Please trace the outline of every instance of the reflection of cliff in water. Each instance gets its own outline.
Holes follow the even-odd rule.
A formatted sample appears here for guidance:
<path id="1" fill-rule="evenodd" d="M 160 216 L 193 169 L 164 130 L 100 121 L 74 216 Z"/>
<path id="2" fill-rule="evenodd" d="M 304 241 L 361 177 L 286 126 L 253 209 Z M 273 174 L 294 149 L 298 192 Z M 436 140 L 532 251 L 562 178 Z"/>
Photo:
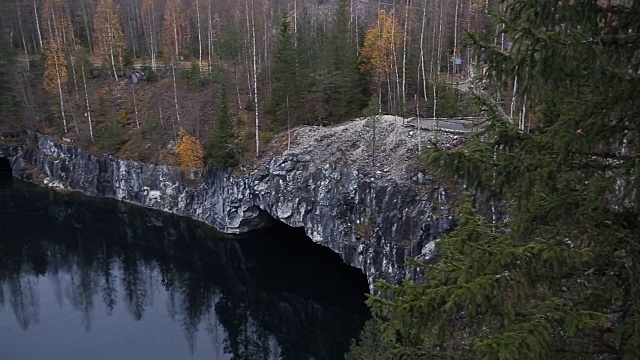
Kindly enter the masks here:
<path id="1" fill-rule="evenodd" d="M 305 239 L 302 231 L 282 228 L 226 239 L 207 226 L 197 222 L 105 199 L 88 198 L 77 194 L 63 194 L 17 182 L 0 189 L 0 306 L 10 305 L 21 327 L 25 329 L 39 321 L 38 295 L 31 283 L 39 277 L 46 277 L 52 280 L 57 302 L 67 301 L 82 314 L 84 328 L 91 330 L 94 304 L 103 301 L 108 313 L 124 305 L 133 318 L 144 321 L 145 310 L 154 300 L 154 287 L 162 286 L 169 295 L 168 312 L 182 325 L 191 348 L 198 328 L 216 336 L 225 336 L 224 350 L 236 359 L 267 359 L 281 357 L 285 359 L 341 359 L 349 344 L 349 339 L 356 336 L 367 314 L 364 299 L 367 283 L 360 271 L 343 264 L 338 255 Z"/>

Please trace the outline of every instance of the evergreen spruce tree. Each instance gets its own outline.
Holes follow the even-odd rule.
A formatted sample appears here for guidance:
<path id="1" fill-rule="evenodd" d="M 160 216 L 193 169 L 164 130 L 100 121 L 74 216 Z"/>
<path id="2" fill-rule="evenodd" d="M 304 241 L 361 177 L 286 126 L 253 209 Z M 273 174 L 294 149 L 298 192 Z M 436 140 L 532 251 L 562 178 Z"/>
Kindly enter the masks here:
<path id="1" fill-rule="evenodd" d="M 281 22 L 279 33 L 278 46 L 274 60 L 273 77 L 273 89 L 269 107 L 270 114 L 276 118 L 276 125 L 281 128 L 286 127 L 287 112 L 293 107 L 297 107 L 299 94 L 297 70 L 297 61 L 294 40 L 294 34 L 292 34 L 290 18 L 285 14 Z"/>
<path id="2" fill-rule="evenodd" d="M 357 116 L 362 109 L 367 105 L 367 100 L 364 95 L 365 79 L 359 71 L 359 63 L 355 41 L 349 35 L 350 0 L 339 0 L 334 24 L 330 36 L 327 53 L 331 70 L 328 75 L 328 106 L 331 110 L 333 121 L 338 122 L 345 121 Z"/>
<path id="3" fill-rule="evenodd" d="M 393 349 L 393 357 L 411 359 L 640 359 L 640 139 L 640 4 L 636 1 L 605 2 L 594 0 L 508 0 L 502 18 L 505 36 L 514 43 L 508 52 L 492 44 L 475 43 L 489 66 L 489 80 L 503 85 L 518 77 L 517 101 L 525 99 L 532 125 L 523 130 L 487 99 L 482 101 L 490 120 L 465 148 L 452 151 L 431 149 L 426 156 L 432 171 L 455 180 L 475 194 L 467 196 L 459 212 L 457 229 L 438 243 L 437 264 L 430 266 L 415 264 L 425 270 L 425 283 L 379 284 L 382 295 L 369 300 L 375 318 L 381 324 L 383 341 Z M 487 203 L 502 204 L 505 221 L 494 223 L 485 212 Z"/>
<path id="4" fill-rule="evenodd" d="M 218 117 L 206 146 L 206 160 L 208 164 L 218 168 L 227 169 L 237 166 L 238 162 L 237 155 L 234 148 L 235 136 L 232 125 L 229 109 L 228 98 L 226 90 L 222 84 L 220 87 L 219 110 Z"/>
<path id="5" fill-rule="evenodd" d="M 16 119 L 16 111 L 14 91 L 12 85 L 16 70 L 15 65 L 17 55 L 15 50 L 8 40 L 3 37 L 0 40 L 0 124 L 4 123 L 7 124 L 13 123 Z M 1 31 L 6 29 L 0 28 Z"/>

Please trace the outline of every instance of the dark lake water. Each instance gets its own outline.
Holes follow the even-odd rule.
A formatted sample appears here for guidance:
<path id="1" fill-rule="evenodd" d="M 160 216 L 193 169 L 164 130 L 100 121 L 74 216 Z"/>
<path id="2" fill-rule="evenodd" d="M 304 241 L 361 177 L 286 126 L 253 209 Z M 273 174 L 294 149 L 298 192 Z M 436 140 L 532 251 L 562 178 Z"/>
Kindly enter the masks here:
<path id="1" fill-rule="evenodd" d="M 357 335 L 368 315 L 365 305 L 366 279 L 359 270 L 347 266 L 330 250 L 316 245 L 299 230 L 283 227 L 252 233 L 242 237 L 225 237 L 199 222 L 106 199 L 89 198 L 75 193 L 59 193 L 17 181 L 0 183 L 0 360 L 56 359 L 72 360 L 129 359 L 284 359 L 301 360 L 342 359 L 352 338 Z"/>

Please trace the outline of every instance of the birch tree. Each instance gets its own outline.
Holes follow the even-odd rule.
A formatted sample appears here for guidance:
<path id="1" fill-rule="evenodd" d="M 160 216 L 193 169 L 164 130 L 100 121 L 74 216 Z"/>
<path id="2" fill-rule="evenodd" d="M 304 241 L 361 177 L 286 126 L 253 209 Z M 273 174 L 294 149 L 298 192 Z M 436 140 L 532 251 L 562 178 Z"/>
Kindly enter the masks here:
<path id="1" fill-rule="evenodd" d="M 122 57 L 125 47 L 124 31 L 123 31 L 119 5 L 112 0 L 101 0 L 96 10 L 94 18 L 94 30 L 95 48 L 98 55 L 104 63 L 105 61 L 110 64 L 112 73 L 116 81 L 118 81 L 118 75 L 116 59 L 120 65 L 122 61 Z"/>
<path id="2" fill-rule="evenodd" d="M 45 54 L 44 87 L 47 92 L 53 95 L 58 95 L 60 112 L 63 123 L 63 130 L 66 135 L 68 130 L 65 110 L 64 93 L 63 91 L 68 81 L 68 72 L 64 65 L 65 59 L 65 53 L 64 46 L 60 34 L 54 21 L 56 11 L 60 11 L 62 4 L 62 0 L 46 0 L 44 8 L 47 21 L 48 35 L 45 40 Z"/>

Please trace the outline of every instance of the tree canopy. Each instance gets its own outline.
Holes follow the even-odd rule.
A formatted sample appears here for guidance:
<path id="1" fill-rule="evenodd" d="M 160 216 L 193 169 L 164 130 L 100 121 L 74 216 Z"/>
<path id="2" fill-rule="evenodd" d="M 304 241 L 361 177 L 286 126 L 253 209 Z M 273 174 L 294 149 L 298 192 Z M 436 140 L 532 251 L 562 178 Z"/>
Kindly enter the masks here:
<path id="1" fill-rule="evenodd" d="M 436 265 L 415 264 L 425 272 L 425 283 L 379 284 L 382 295 L 368 300 L 385 342 L 391 347 L 389 357 L 413 359 L 442 358 L 467 359 L 640 359 L 640 270 L 640 158 L 640 103 L 637 96 L 640 85 L 640 6 L 637 2 L 534 0 L 505 1 L 505 10 L 499 20 L 502 34 L 513 43 L 510 49 L 472 39 L 488 67 L 487 78 L 499 88 L 519 82 L 514 96 L 528 108 L 531 124 L 523 129 L 518 120 L 504 114 L 483 94 L 477 95 L 490 119 L 464 148 L 452 150 L 430 149 L 426 155 L 428 166 L 439 175 L 454 179 L 469 192 L 459 209 L 458 227 L 439 243 Z"/>

